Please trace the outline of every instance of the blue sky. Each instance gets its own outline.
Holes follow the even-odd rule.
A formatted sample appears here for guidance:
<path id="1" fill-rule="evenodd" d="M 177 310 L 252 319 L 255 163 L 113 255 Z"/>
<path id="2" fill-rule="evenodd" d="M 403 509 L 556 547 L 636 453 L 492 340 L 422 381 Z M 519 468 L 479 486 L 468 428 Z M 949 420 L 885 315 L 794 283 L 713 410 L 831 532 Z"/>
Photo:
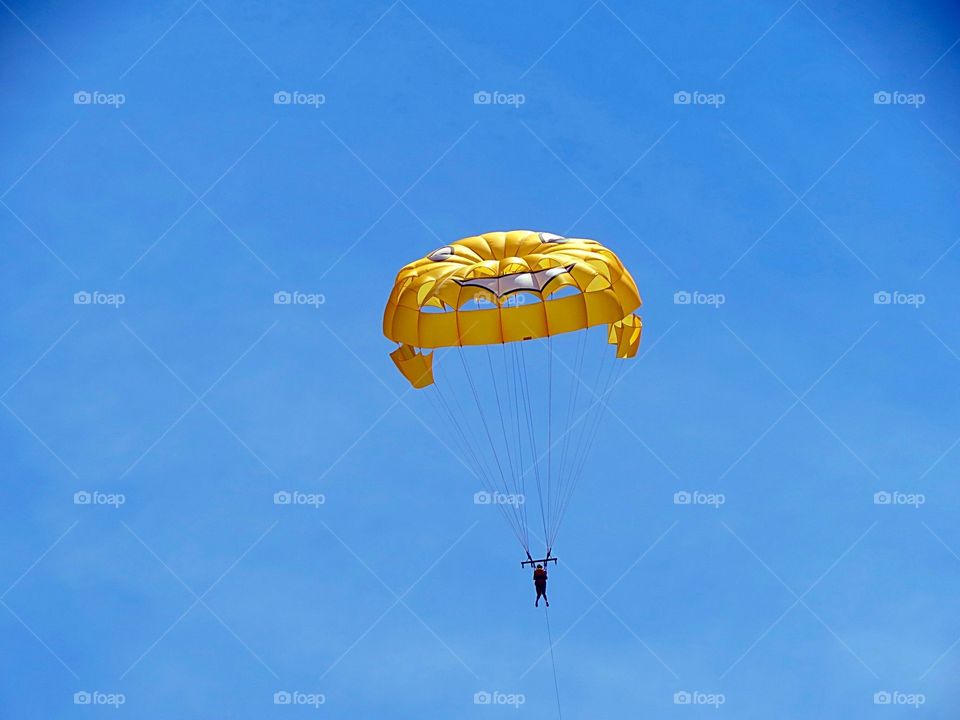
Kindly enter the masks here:
<path id="1" fill-rule="evenodd" d="M 954 717 L 958 706 L 960 560 L 959 497 L 960 305 L 953 280 L 960 269 L 958 96 L 960 13 L 948 3 L 501 3 L 199 3 L 5 3 L 0 10 L 0 77 L 4 91 L 0 177 L 3 502 L 0 506 L 0 717 L 108 716 L 115 708 L 74 704 L 79 691 L 137 717 L 556 717 L 547 634 L 515 541 L 493 507 L 473 504 L 478 480 L 432 436 L 445 423 L 393 368 L 379 321 L 396 269 L 449 240 L 491 230 L 527 228 L 598 238 L 619 253 L 644 295 L 641 356 L 612 394 L 595 454 L 565 521 L 551 578 L 551 622 L 563 713 L 568 717 Z M 323 494 L 320 507 L 274 505 L 278 490 Z M 273 304 L 281 290 L 323 295 L 320 306 Z M 674 504 L 680 491 L 722 494 L 722 506 Z M 321 707 L 275 705 L 277 691 L 324 698 Z M 473 103 L 481 91 L 522 95 L 520 106 Z M 323 103 L 275 105 L 278 91 L 323 95 Z M 123 505 L 74 503 L 77 491 L 123 497 Z M 722 304 L 677 304 L 681 292 L 720 296 Z M 516 706 L 474 704 L 482 692 L 518 699 Z M 81 291 L 109 304 L 74 304 Z M 689 105 L 673 102 L 677 92 L 698 93 Z"/>

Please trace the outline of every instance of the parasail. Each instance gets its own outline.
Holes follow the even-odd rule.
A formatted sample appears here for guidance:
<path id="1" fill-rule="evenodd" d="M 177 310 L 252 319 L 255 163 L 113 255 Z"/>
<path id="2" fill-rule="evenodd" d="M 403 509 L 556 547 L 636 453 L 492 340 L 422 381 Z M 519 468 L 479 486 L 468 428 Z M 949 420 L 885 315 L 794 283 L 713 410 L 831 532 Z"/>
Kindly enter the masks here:
<path id="1" fill-rule="evenodd" d="M 531 539 L 543 544 L 549 559 L 568 505 L 585 470 L 603 418 L 606 396 L 619 380 L 623 360 L 636 357 L 643 321 L 633 312 L 642 304 L 635 282 L 615 252 L 594 240 L 523 230 L 489 233 L 460 239 L 406 265 L 398 273 L 383 315 L 383 335 L 399 345 L 390 356 L 407 381 L 430 396 L 445 423 L 436 437 L 459 448 L 457 454 L 486 487 L 477 501 L 496 505 L 530 560 Z"/>

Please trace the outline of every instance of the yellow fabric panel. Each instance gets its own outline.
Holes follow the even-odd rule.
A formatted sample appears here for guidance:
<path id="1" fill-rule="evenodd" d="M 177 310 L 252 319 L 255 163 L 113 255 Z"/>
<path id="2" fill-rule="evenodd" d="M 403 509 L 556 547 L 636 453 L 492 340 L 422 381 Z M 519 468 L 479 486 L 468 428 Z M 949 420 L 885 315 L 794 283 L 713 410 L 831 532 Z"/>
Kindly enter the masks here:
<path id="1" fill-rule="evenodd" d="M 457 322 L 457 315 L 451 312 L 437 313 L 429 313 L 417 312 L 419 320 L 417 331 L 414 336 L 415 342 L 411 343 L 420 348 L 432 348 L 458 345 L 459 330 Z"/>
<path id="2" fill-rule="evenodd" d="M 609 334 L 609 343 L 617 345 L 616 356 L 623 359 L 634 357 L 638 350 L 642 333 L 642 320 L 637 316 L 632 314 L 619 321 L 610 325 Z"/>
<path id="3" fill-rule="evenodd" d="M 421 313 L 419 310 L 412 308 L 399 305 L 395 307 L 392 325 L 390 330 L 391 334 L 397 337 L 405 338 L 404 342 L 418 347 L 422 347 L 418 341 L 419 331 L 418 325 Z"/>
<path id="4" fill-rule="evenodd" d="M 385 309 L 382 326 L 383 332 L 385 336 L 390 337 L 393 332 L 394 319 L 396 311 L 396 305 L 389 302 Z"/>
<path id="5" fill-rule="evenodd" d="M 423 355 L 410 346 L 405 344 L 390 354 L 399 371 L 410 381 L 414 388 L 424 388 L 434 383 L 432 367 L 433 354 Z"/>
<path id="6" fill-rule="evenodd" d="M 567 273 L 558 276 L 550 282 L 540 295 L 544 297 L 548 297 L 556 293 L 564 287 L 573 287 L 579 290 L 583 290 L 572 274 Z"/>
<path id="7" fill-rule="evenodd" d="M 624 316 L 620 300 L 612 290 L 601 291 L 584 293 L 587 315 L 587 327 L 618 321 Z"/>
<path id="8" fill-rule="evenodd" d="M 549 334 L 547 320 L 542 301 L 530 304 L 502 309 L 503 342 L 509 342 L 544 337 Z"/>
<path id="9" fill-rule="evenodd" d="M 630 314 L 641 305 L 641 301 L 640 296 L 632 277 L 625 273 L 613 286 L 613 290 L 621 304 L 621 309 L 623 316 Z"/>
<path id="10" fill-rule="evenodd" d="M 578 294 L 546 301 L 543 306 L 546 310 L 550 334 L 555 335 L 587 328 L 587 312 L 585 296 Z"/>
<path id="11" fill-rule="evenodd" d="M 482 345 L 493 344 L 502 342 L 501 337 L 499 311 L 495 309 L 489 309 L 449 313 L 457 318 L 459 341 L 453 344 L 466 345 Z"/>

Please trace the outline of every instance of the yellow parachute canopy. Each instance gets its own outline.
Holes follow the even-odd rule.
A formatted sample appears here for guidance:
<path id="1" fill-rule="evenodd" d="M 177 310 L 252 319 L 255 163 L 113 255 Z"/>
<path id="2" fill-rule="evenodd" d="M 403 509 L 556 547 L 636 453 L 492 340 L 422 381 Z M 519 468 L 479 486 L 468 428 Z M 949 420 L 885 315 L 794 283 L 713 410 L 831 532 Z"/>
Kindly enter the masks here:
<path id="1" fill-rule="evenodd" d="M 634 357 L 639 343 L 643 322 L 632 313 L 642 304 L 635 282 L 616 254 L 595 240 L 564 237 L 549 233 L 518 230 L 506 232 L 493 232 L 457 240 L 401 268 L 384 311 L 383 330 L 386 337 L 402 345 L 402 353 L 393 355 L 397 366 L 415 387 L 424 387 L 433 381 L 429 365 L 421 367 L 423 357 L 417 349 L 504 343 L 548 337 L 605 324 L 610 325 L 611 343 L 617 344 L 617 358 Z M 534 303 L 517 302 L 518 296 L 533 296 Z M 490 307 L 475 307 L 484 303 Z"/>

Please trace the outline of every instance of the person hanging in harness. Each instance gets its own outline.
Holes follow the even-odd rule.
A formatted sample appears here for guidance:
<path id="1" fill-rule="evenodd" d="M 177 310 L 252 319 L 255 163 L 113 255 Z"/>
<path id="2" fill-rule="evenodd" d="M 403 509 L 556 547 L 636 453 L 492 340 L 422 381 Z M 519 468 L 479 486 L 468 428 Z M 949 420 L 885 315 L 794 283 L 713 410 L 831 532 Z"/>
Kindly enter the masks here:
<path id="1" fill-rule="evenodd" d="M 542 595 L 545 602 L 546 607 L 549 607 L 549 602 L 546 593 L 546 587 L 548 576 L 546 569 L 541 564 L 537 564 L 533 574 L 533 578 L 536 591 L 535 607 L 538 607 L 539 600 Z"/>

